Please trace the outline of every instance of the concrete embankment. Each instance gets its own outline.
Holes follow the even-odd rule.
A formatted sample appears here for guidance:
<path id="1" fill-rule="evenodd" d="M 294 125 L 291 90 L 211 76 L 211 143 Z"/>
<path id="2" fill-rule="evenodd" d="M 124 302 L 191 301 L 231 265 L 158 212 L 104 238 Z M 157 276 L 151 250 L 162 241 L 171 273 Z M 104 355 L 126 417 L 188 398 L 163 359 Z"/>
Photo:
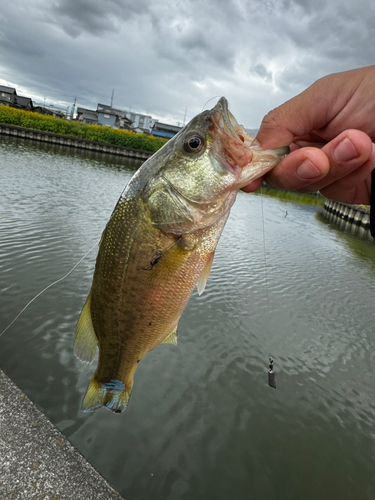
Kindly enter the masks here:
<path id="1" fill-rule="evenodd" d="M 54 500 L 121 500 L 122 498 L 106 481 L 85 459 L 58 430 L 36 407 L 8 377 L 0 369 L 0 500 L 31 500 L 35 499 Z"/>
<path id="2" fill-rule="evenodd" d="M 47 132 L 34 130 L 16 126 L 4 124 L 0 124 L 0 134 L 15 137 L 41 142 L 64 146 L 72 148 L 82 149 L 110 154 L 143 160 L 147 160 L 153 154 L 152 152 L 140 150 L 98 142 Z"/>
<path id="3" fill-rule="evenodd" d="M 327 220 L 339 226 L 340 228 L 350 232 L 363 238 L 373 240 L 370 233 L 370 214 L 368 209 L 362 206 L 346 204 L 327 199 L 324 204 L 322 214 Z"/>

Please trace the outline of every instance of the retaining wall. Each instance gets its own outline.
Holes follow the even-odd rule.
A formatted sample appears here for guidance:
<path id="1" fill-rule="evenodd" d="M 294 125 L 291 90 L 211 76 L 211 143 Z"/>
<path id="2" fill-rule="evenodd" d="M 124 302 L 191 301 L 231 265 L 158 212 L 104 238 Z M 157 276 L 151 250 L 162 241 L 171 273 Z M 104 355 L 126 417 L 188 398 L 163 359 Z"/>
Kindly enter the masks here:
<path id="1" fill-rule="evenodd" d="M 52 144 L 65 146 L 71 148 L 83 149 L 98 152 L 143 160 L 147 160 L 153 154 L 152 152 L 140 150 L 93 141 L 47 132 L 34 130 L 6 124 L 0 124 L 0 134 L 10 136 L 22 138 Z"/>
<path id="2" fill-rule="evenodd" d="M 374 241 L 370 233 L 370 214 L 368 209 L 362 206 L 346 204 L 327 199 L 324 204 L 322 211 L 322 216 L 329 221 L 339 226 L 340 228 L 366 239 Z"/>

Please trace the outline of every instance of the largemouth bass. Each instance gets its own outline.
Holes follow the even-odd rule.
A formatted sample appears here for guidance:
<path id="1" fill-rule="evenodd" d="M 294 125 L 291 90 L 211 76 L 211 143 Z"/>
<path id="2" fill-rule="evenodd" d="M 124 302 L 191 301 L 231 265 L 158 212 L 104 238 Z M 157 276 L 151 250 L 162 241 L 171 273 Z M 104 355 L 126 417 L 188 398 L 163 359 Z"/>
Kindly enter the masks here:
<path id="1" fill-rule="evenodd" d="M 92 362 L 98 345 L 99 349 L 99 362 L 88 388 L 82 404 L 83 411 L 93 411 L 103 406 L 115 412 L 126 410 L 133 384 L 133 377 L 138 364 L 146 354 L 161 343 L 176 343 L 178 321 L 196 284 L 200 295 L 208 278 L 217 244 L 239 189 L 272 169 L 287 152 L 287 147 L 265 152 L 235 119 L 229 111 L 226 99 L 222 97 L 215 107 L 198 115 L 170 141 L 141 166 L 132 178 L 123 192 L 102 235 L 91 289 L 77 324 L 74 351 L 78 358 L 86 362 Z"/>

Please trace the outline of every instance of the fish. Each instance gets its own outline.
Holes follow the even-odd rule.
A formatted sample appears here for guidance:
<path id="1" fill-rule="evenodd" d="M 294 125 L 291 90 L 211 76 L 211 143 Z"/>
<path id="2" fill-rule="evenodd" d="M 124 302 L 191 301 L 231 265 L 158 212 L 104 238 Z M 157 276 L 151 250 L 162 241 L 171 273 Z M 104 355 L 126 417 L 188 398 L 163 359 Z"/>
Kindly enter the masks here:
<path id="1" fill-rule="evenodd" d="M 82 402 L 82 411 L 89 412 L 104 407 L 116 413 L 122 413 L 128 405 L 137 366 L 146 354 L 162 343 L 177 344 L 177 323 L 196 285 L 199 296 L 203 292 L 210 272 L 216 247 L 239 189 L 268 172 L 287 154 L 288 149 L 263 150 L 250 134 L 236 120 L 229 110 L 227 101 L 223 96 L 213 109 L 202 111 L 138 169 L 122 193 L 103 232 L 99 247 L 91 289 L 78 320 L 74 344 L 74 353 L 82 361 L 91 363 L 99 347 L 98 364 Z"/>

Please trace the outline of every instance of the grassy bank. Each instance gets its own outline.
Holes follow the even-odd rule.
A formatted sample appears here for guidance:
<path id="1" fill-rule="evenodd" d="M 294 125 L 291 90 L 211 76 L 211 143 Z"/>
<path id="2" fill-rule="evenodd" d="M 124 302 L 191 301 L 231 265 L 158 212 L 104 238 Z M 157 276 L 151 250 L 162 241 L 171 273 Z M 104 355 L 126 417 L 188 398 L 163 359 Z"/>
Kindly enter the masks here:
<path id="1" fill-rule="evenodd" d="M 168 140 L 159 138 L 135 133 L 129 131 L 119 130 L 104 126 L 87 125 L 74 121 L 70 121 L 40 114 L 16 109 L 5 106 L 0 106 L 0 123 L 18 126 L 26 128 L 94 141 L 102 142 L 114 145 L 154 152 L 161 148 Z"/>
<path id="2" fill-rule="evenodd" d="M 313 205 L 322 206 L 324 205 L 325 197 L 324 197 L 318 193 L 311 194 L 307 193 L 302 194 L 295 191 L 286 191 L 274 188 L 262 186 L 255 194 L 263 194 L 263 195 L 275 197 L 283 201 L 299 203 Z"/>

